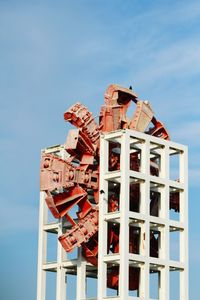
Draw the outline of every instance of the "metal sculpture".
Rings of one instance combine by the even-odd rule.
[[[165,139],[169,139],[169,135],[163,124],[156,119],[149,102],[138,100],[136,95],[133,90],[121,87],[117,85],[110,85],[106,91],[105,96],[105,104],[101,107],[99,124],[96,123],[92,115],[85,106],[79,103],[75,104],[64,113],[64,119],[69,122],[77,128],[69,131],[65,145],[69,157],[65,160],[55,155],[43,153],[41,160],[41,191],[46,192],[46,202],[51,212],[55,218],[60,218],[65,217],[71,223],[71,229],[59,237],[60,242],[67,252],[71,252],[76,247],[82,247],[82,253],[86,260],[94,265],[97,265],[98,249],[98,211],[99,193],[104,191],[99,191],[99,161],[100,133],[104,133],[127,128]],[[116,254],[119,250],[119,226],[116,224],[108,224],[108,250]],[[120,153],[116,150],[118,146],[115,142],[110,144],[109,167],[110,172],[120,169]],[[107,278],[107,286],[114,289],[118,289],[119,268],[115,266],[109,270]],[[131,226],[129,251],[132,253],[138,253],[139,241],[139,234],[138,229]],[[113,187],[113,191],[108,200],[108,211],[113,212],[119,209],[119,192],[118,187]],[[139,271],[135,268],[130,267],[129,276],[135,280],[130,280],[129,290],[134,290],[138,288],[139,282]],[[130,205],[134,211],[138,211],[137,202],[139,195],[139,184],[133,184],[130,189],[130,194],[133,195]],[[150,252],[151,256],[158,257],[158,239],[153,232],[151,235]],[[150,208],[154,216],[158,215],[157,201],[158,195],[152,191]],[[132,170],[139,170],[139,155],[137,152],[132,154],[130,161],[130,166]],[[170,208],[179,211],[179,203],[178,194],[173,194],[170,199]],[[151,158],[150,165],[150,171],[152,175],[158,176],[159,171],[159,167],[156,161]],[[127,111],[132,101],[136,104],[136,109],[131,119],[127,118]],[[70,215],[70,211],[77,204],[79,208],[76,221]]]

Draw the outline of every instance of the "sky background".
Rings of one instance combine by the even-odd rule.
[[[0,137],[1,141],[0,154],[1,161],[0,228],[0,248],[1,278],[0,282],[1,300],[36,300],[38,216],[39,198],[39,166],[41,148],[65,142],[68,128],[63,119],[63,112],[77,100],[86,105],[95,115],[99,114],[100,107],[103,103],[104,92],[110,83],[116,83],[127,87],[131,85],[141,100],[149,100],[155,112],[156,117],[166,124],[172,140],[189,146],[189,236],[190,258],[190,300],[199,298],[200,242],[200,203],[199,199],[200,169],[199,149],[200,143],[200,1],[186,1],[108,0],[50,1],[0,0]],[[48,300],[54,300],[50,294]]]

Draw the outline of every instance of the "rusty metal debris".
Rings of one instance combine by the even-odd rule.
[[[69,153],[69,157],[64,160],[55,155],[43,153],[41,160],[41,191],[46,192],[46,202],[51,212],[55,218],[60,218],[64,217],[71,223],[71,228],[59,237],[60,242],[67,252],[71,252],[76,247],[82,247],[82,253],[86,260],[94,265],[97,265],[98,247],[98,213],[99,191],[99,161],[100,133],[104,133],[127,128],[155,136],[164,139],[169,139],[169,135],[163,124],[155,118],[154,113],[148,101],[143,101],[139,100],[133,90],[121,87],[117,85],[110,85],[105,93],[105,103],[101,108],[99,122],[98,125],[93,116],[86,107],[79,103],[77,103],[68,109],[64,114],[64,119],[69,122],[77,128],[69,131],[65,145],[65,149]],[[116,254],[119,250],[119,225],[110,223],[108,227],[108,250]],[[116,143],[110,143],[109,167],[109,171],[120,170],[120,152]],[[108,200],[108,211],[113,212],[119,210],[120,205],[119,198],[119,187],[113,186],[113,191]],[[138,211],[139,186],[137,182],[130,185],[130,209],[134,211]],[[129,251],[132,253],[138,253],[139,241],[139,233],[137,227],[131,227]],[[119,268],[115,266],[109,269],[107,284],[109,288],[118,289]],[[139,280],[139,269],[130,267],[130,277],[135,279],[130,280],[131,284],[129,288],[133,290],[138,288]],[[152,256],[158,257],[158,240],[154,231],[152,231],[150,237],[150,252]],[[155,216],[158,215],[158,195],[155,193],[151,193],[151,201],[150,206],[151,214]],[[131,155],[130,162],[130,168],[133,170],[139,170],[139,153],[135,152]],[[170,208],[179,211],[179,197],[178,193],[170,194]],[[159,168],[155,160],[150,160],[150,171],[152,175],[158,176]],[[136,104],[136,109],[131,118],[127,118],[127,111],[132,101]],[[77,217],[78,221],[70,216],[70,211],[78,204]]]

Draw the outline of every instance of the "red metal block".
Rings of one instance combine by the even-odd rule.
[[[169,135],[163,124],[156,119],[150,105],[147,101],[141,101],[137,99],[137,95],[130,89],[124,88],[117,85],[110,85],[106,91],[104,97],[105,103],[101,108],[98,126],[93,116],[83,104],[77,103],[68,109],[64,114],[64,119],[69,122],[77,128],[69,131],[65,145],[65,149],[70,156],[66,161],[55,155],[43,153],[41,160],[41,182],[40,189],[46,193],[46,202],[54,217],[57,218],[65,217],[71,224],[71,228],[59,237],[61,243],[67,252],[73,251],[75,247],[82,247],[82,254],[88,262],[97,265],[98,249],[98,213],[99,191],[99,143],[100,133],[109,132],[120,129],[128,128],[139,131],[165,139],[169,139]],[[119,252],[119,236],[120,234],[119,225],[114,223],[109,223],[108,228],[108,251],[115,253]],[[109,163],[108,171],[120,170],[120,147],[115,143],[110,143],[108,164]],[[139,183],[134,182],[130,186],[130,210],[135,211],[139,211],[139,206],[140,188]],[[107,286],[114,289],[118,289],[119,275],[119,266],[108,266]],[[130,236],[129,251],[132,253],[138,253],[140,235],[137,227],[130,227]],[[139,269],[130,267],[129,272],[130,283],[129,290],[139,289]],[[119,210],[120,204],[118,195],[120,191],[116,188],[115,192],[110,198],[108,202],[108,211],[111,212]],[[130,166],[131,170],[140,171],[140,156],[139,152],[133,152],[130,157]],[[179,194],[175,193],[170,196],[170,208],[179,211]],[[157,257],[158,253],[158,241],[152,232],[151,239],[151,247],[150,251],[153,256]],[[158,176],[159,172],[159,167],[155,161],[150,160],[150,171],[152,175]],[[136,109],[130,120],[127,116],[127,113],[132,101],[136,104]],[[151,198],[152,214],[157,214],[157,202],[156,196]],[[77,220],[73,219],[70,215],[71,209],[78,205]]]

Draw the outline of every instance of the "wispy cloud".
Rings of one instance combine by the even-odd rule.
[[[141,80],[143,84],[147,83],[148,84],[154,82],[158,80],[165,80],[170,75],[171,79],[179,76],[179,78],[184,77],[188,77],[194,74],[200,74],[200,46],[199,44],[200,40],[192,41],[187,40],[170,46],[155,53],[154,61],[149,67],[145,68],[145,73],[143,72],[137,76],[137,80]]]

